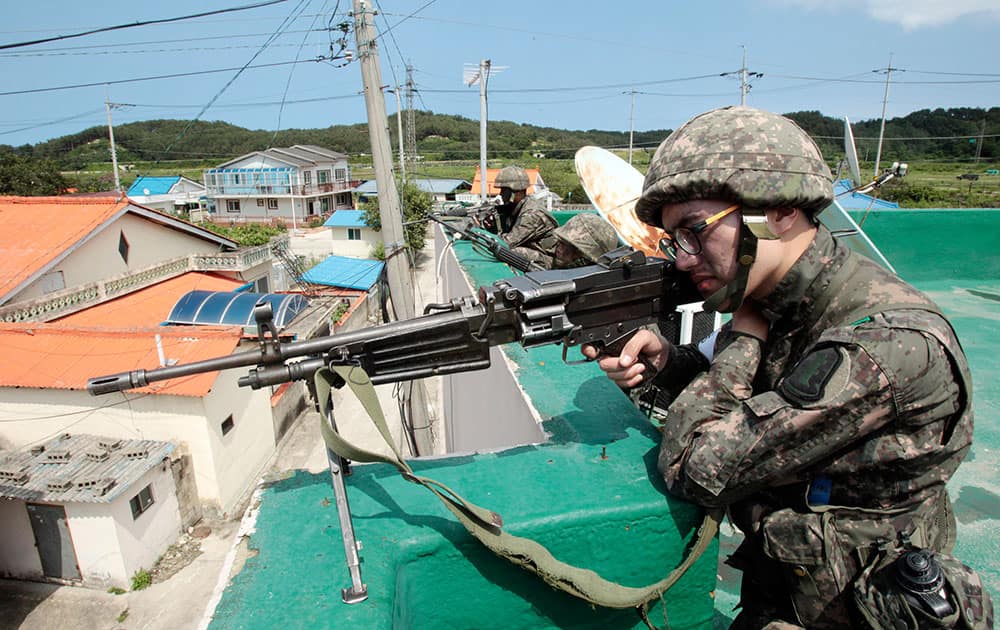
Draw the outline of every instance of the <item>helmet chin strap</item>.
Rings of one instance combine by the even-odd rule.
[[[734,280],[716,291],[704,301],[703,308],[707,313],[717,311],[727,313],[731,313],[738,309],[744,298],[748,280],[749,271],[756,258],[758,240],[745,223],[741,223],[741,237],[737,259],[738,267]],[[720,308],[723,304],[726,308]]]

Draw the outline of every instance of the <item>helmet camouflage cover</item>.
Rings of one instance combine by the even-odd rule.
[[[676,130],[657,148],[645,177],[642,194],[635,207],[636,215],[645,223],[661,228],[661,208],[664,203],[674,203],[700,199],[717,199],[740,204],[745,214],[760,214],[767,208],[795,207],[814,215],[833,202],[833,177],[816,144],[796,123],[786,117],[753,108],[735,106],[713,110],[695,117]]]
[[[613,227],[598,215],[589,213],[581,213],[572,217],[563,225],[555,229],[553,233],[558,239],[571,245],[581,252],[591,262],[595,262],[605,253],[614,249],[618,246],[618,237]]]
[[[527,190],[530,184],[528,176],[525,170],[521,167],[513,165],[509,165],[500,170],[493,184],[498,188],[509,188],[514,191]]]

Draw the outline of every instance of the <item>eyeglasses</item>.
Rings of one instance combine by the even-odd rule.
[[[665,230],[665,235],[659,240],[659,249],[672,259],[676,258],[678,248],[690,255],[694,256],[700,254],[702,250],[702,243],[697,235],[712,225],[738,209],[740,205],[734,204],[704,220],[687,227],[679,227],[674,230]]]

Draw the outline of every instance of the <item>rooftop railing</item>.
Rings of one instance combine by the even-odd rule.
[[[217,271],[244,272],[273,258],[269,244],[228,252],[209,254],[192,254],[161,262],[145,268],[110,278],[50,293],[40,297],[0,307],[0,321],[8,322],[49,321],[102,303],[106,301],[141,289],[188,272],[199,271],[219,272]],[[288,235],[277,237],[287,239]]]

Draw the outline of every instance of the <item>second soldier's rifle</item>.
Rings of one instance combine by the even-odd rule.
[[[625,247],[606,253],[596,265],[564,270],[537,271],[501,280],[479,288],[478,294],[427,306],[423,316],[313,339],[280,343],[274,328],[268,303],[260,303],[253,309],[259,332],[259,349],[195,362],[147,370],[141,369],[88,379],[87,390],[94,395],[127,390],[173,378],[226,369],[254,366],[238,383],[255,389],[309,378],[322,366],[362,366],[374,384],[387,383],[489,368],[489,347],[518,341],[524,348],[561,343],[565,361],[569,347],[589,343],[604,353],[615,355],[637,330],[670,315],[678,305],[701,300],[686,273],[678,272],[672,263]]]
[[[541,266],[509,248],[499,237],[489,232],[478,230],[467,223],[468,219],[461,218],[449,220],[444,219],[435,214],[428,214],[427,219],[442,225],[444,229],[459,238],[469,241],[476,250],[485,253],[517,270],[525,272],[542,270]]]

